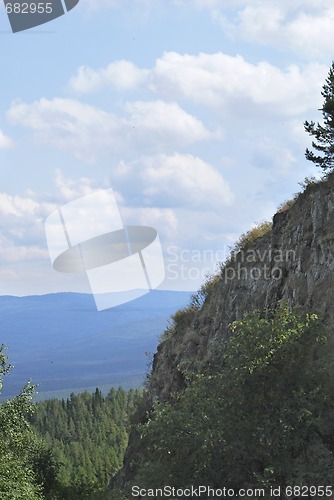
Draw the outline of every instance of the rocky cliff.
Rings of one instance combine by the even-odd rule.
[[[183,314],[176,315],[175,327],[160,344],[154,360],[148,391],[150,401],[157,399],[167,399],[171,391],[177,390],[184,385],[184,369],[190,366],[202,369],[214,362],[215,344],[229,334],[229,324],[236,319],[241,319],[245,313],[258,309],[274,308],[279,299],[285,299],[290,306],[298,306],[317,313],[332,325],[334,318],[334,178],[330,177],[317,184],[310,184],[294,201],[288,208],[275,214],[273,218],[272,228],[262,236],[252,240],[252,231],[246,239],[244,246],[233,252],[228,262],[223,266],[219,275],[209,283],[205,302],[199,310],[189,307]]]
[[[204,286],[194,303],[187,308],[175,314],[173,324],[164,334],[154,358],[152,371],[148,382],[146,403],[136,418],[144,420],[154,400],[167,400],[173,391],[177,391],[184,387],[190,371],[207,371],[215,362],[215,355],[217,344],[222,342],[230,335],[229,324],[236,319],[241,319],[246,313],[256,309],[264,310],[274,308],[280,299],[286,300],[290,306],[299,306],[303,309],[319,314],[328,324],[332,324],[334,319],[333,295],[334,287],[334,177],[331,175],[319,183],[311,183],[291,202],[274,215],[271,228],[267,227],[259,238],[254,230],[243,237],[218,275]],[[125,466],[120,476],[123,483],[131,480],[133,457],[141,450],[137,435],[133,432],[125,460]]]

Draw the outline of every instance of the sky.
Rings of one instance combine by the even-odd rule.
[[[90,291],[85,276],[58,272],[52,269],[45,232],[45,220],[57,208],[99,190],[112,189],[125,225],[151,226],[158,232],[164,256],[166,277],[160,287],[172,290],[195,290],[226,256],[238,237],[257,223],[271,219],[279,205],[301,189],[299,184],[307,176],[320,176],[319,169],[305,159],[304,151],[312,143],[303,126],[305,120],[321,121],[321,91],[334,55],[334,4],[328,0],[117,0],[80,0],[79,4],[64,16],[39,27],[13,34],[3,4],[0,8],[0,291],[2,295],[27,295],[66,291]]]

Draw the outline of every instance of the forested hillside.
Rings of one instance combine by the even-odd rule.
[[[110,476],[116,473],[121,466],[128,439],[128,420],[141,390],[125,392],[122,388],[110,390],[106,397],[103,397],[101,391],[97,388],[94,394],[86,392],[77,395],[73,394],[66,400],[48,400],[36,404],[34,413],[30,417],[31,425],[43,439],[47,447],[51,450],[53,458],[58,465],[57,484],[50,493],[55,495],[58,491],[59,498],[78,499],[84,498],[91,499],[96,493],[104,490],[110,480]]]
[[[138,398],[141,398],[141,390],[110,389],[109,393],[104,397],[98,387],[93,394],[86,392],[77,395],[73,394],[66,400],[48,400],[33,404],[34,387],[28,383],[17,396],[0,403],[0,500],[67,500],[84,499],[91,500],[104,498],[103,494],[111,476],[115,474],[121,466],[128,440],[129,419],[132,414]],[[4,353],[4,346],[0,346],[0,394],[2,389],[3,379],[11,368]]]

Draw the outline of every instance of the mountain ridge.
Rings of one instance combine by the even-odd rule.
[[[113,309],[98,312],[95,307],[94,298],[89,294],[67,292],[19,297],[15,296],[0,296],[0,307],[2,322],[2,341],[8,348],[9,362],[16,367],[6,376],[2,396],[6,398],[15,395],[29,379],[38,384],[39,400],[50,396],[65,397],[71,392],[79,392],[86,389],[93,390],[98,386],[107,391],[113,385],[121,385],[127,388],[143,384],[147,370],[147,358],[144,352],[151,352],[156,349],[158,338],[175,308],[187,303],[191,292],[176,292],[155,290],[146,296]]]

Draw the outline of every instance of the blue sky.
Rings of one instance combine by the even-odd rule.
[[[166,279],[162,287],[169,289],[196,289],[241,233],[257,223],[271,218],[279,204],[300,189],[298,183],[307,176],[320,174],[304,157],[305,147],[310,146],[310,139],[303,130],[304,119],[320,120],[321,90],[334,54],[334,6],[327,0],[312,1],[262,0],[82,0],[75,9],[54,21],[32,30],[12,35],[4,7],[0,11],[1,98],[0,103],[0,294],[21,295],[69,290],[90,291],[84,278],[55,272],[50,265],[44,227],[46,217],[56,208],[93,191],[112,187],[125,223],[151,226],[158,230],[165,257]]]

